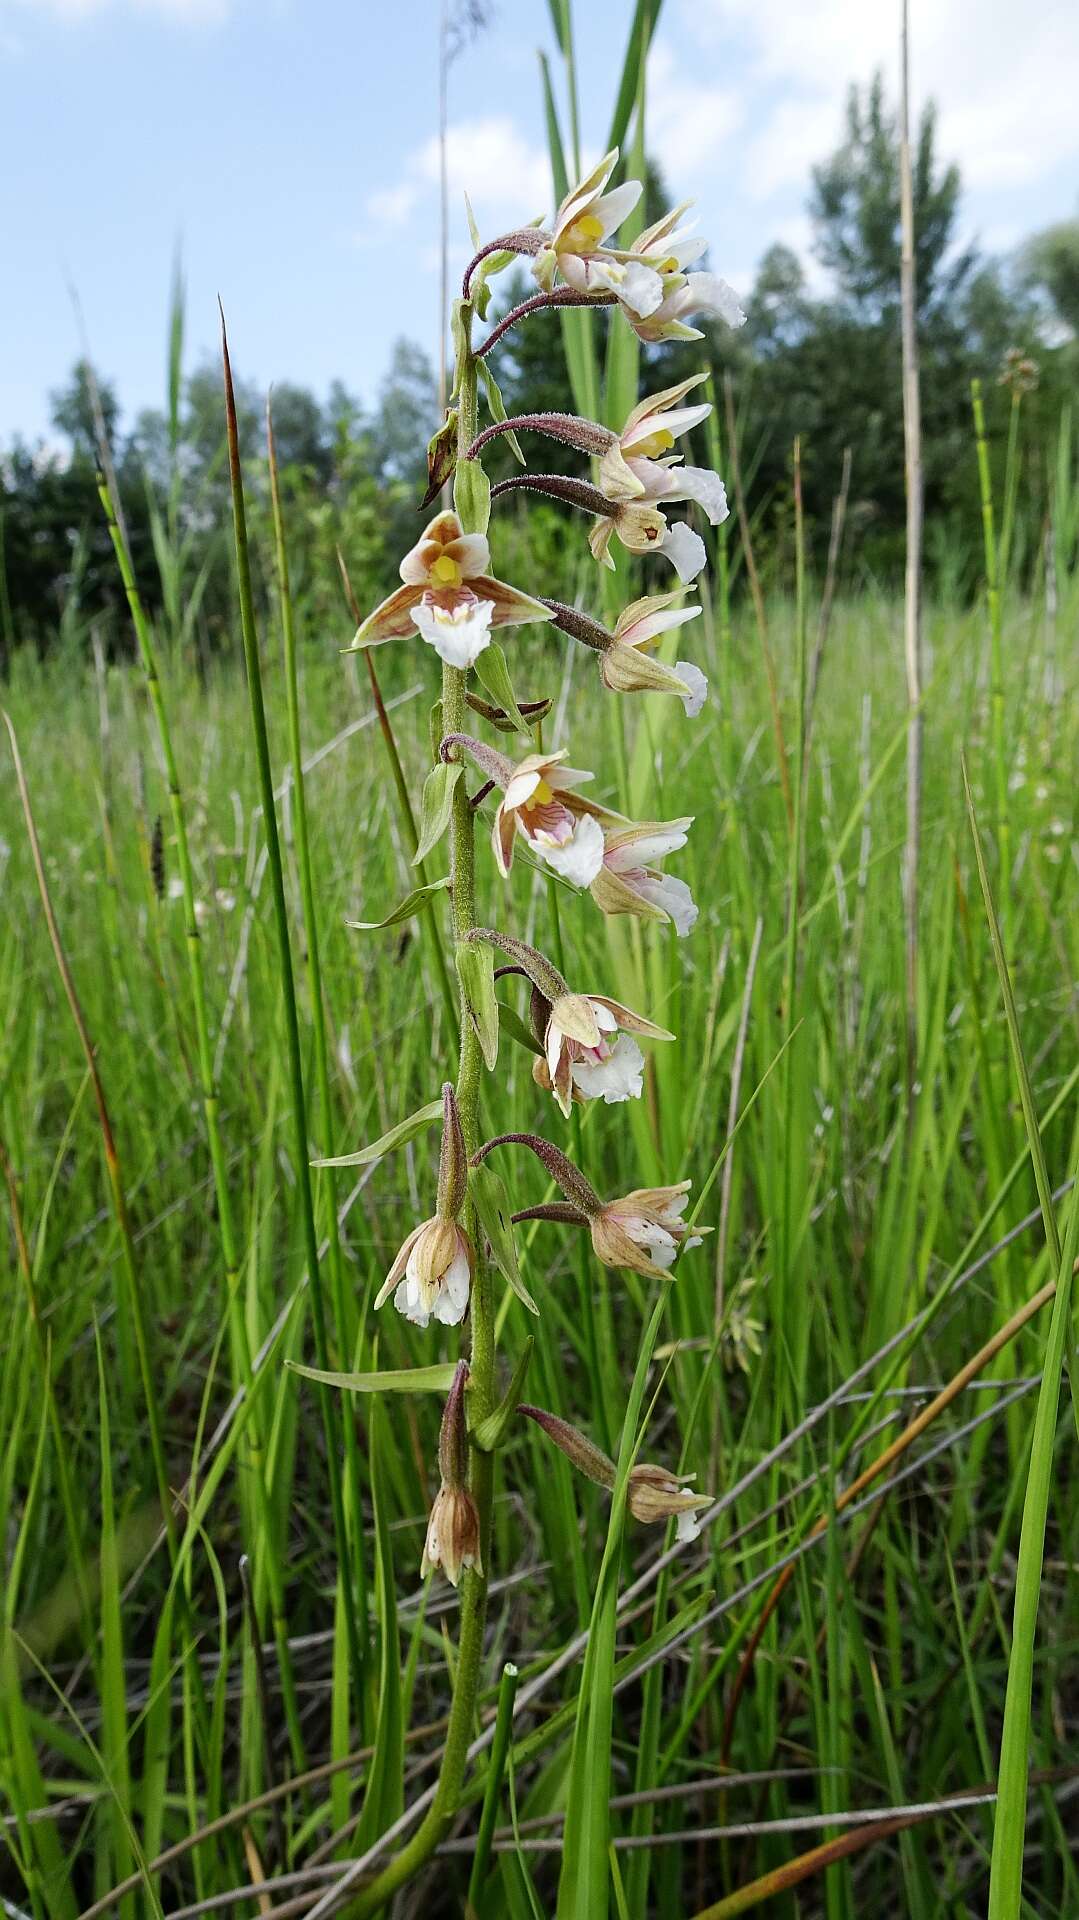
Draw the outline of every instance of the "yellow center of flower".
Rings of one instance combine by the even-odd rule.
[[[657,457],[675,444],[674,436],[668,429],[657,429],[644,439],[633,444],[632,450],[634,457],[652,458]]]
[[[584,214],[575,221],[560,238],[559,245],[561,249],[575,253],[585,253],[590,251],[602,240],[603,230],[603,222],[594,215]]]
[[[431,575],[439,586],[455,587],[461,584],[462,576],[458,563],[449,555],[443,554],[436,559],[431,568]]]
[[[530,805],[546,804],[553,799],[553,789],[545,779],[541,778],[530,799]]]

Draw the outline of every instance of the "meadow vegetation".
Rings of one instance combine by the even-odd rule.
[[[554,1909],[565,1820],[619,1915],[985,1915],[1006,1690],[1031,1626],[1034,1688],[1018,1815],[1024,1917],[1075,1913],[1076,1427],[1060,1375],[1077,1218],[1067,1199],[1078,1149],[1079,474],[1066,399],[1070,347],[1029,340],[1052,371],[1037,391],[966,337],[937,477],[952,492],[929,536],[917,995],[909,1020],[902,876],[908,722],[893,503],[871,474],[875,445],[839,413],[819,473],[794,379],[785,391],[798,446],[755,417],[751,348],[709,349],[718,406],[699,443],[730,477],[726,372],[747,511],[710,530],[692,651],[713,696],[692,722],[672,702],[608,694],[587,651],[541,625],[503,635],[517,699],[550,701],[539,735],[597,772],[594,798],[635,818],[695,817],[677,866],[701,908],[693,935],[602,914],[525,857],[504,882],[478,833],[476,921],[513,932],[679,1036],[649,1053],[643,1100],[581,1109],[571,1134],[604,1194],[689,1179],[706,1237],[666,1282],[606,1269],[542,1219],[517,1227],[519,1270],[539,1316],[497,1280],[494,1317],[507,1354],[529,1354],[526,1391],[617,1456],[636,1386],[643,1458],[696,1477],[714,1503],[696,1543],[632,1523],[607,1538],[611,1501],[522,1420],[500,1448],[474,1758],[441,1854],[393,1910],[531,1918]],[[347,499],[299,457],[283,461],[283,545],[294,565],[283,608],[269,480],[248,425],[252,573],[284,892],[278,902],[224,521],[229,497],[219,438],[195,477],[183,459],[179,301],[161,466],[133,509],[157,680],[131,645],[103,503],[52,626],[8,615],[4,703],[18,748],[0,780],[0,1159],[7,1201],[0,1379],[0,1890],[11,1915],[309,1913],[436,1778],[456,1664],[458,1593],[419,1576],[453,1333],[371,1310],[399,1242],[432,1208],[438,1131],[364,1164],[312,1173],[319,1287],[313,1298],[295,1057],[310,1159],[350,1155],[432,1100],[459,1044],[448,903],[373,929],[414,886],[418,792],[432,760],[433,655],[418,643],[342,658],[357,625],[337,570],[338,543],[365,614],[418,529],[415,439],[381,478],[346,427],[338,451],[360,476]],[[597,606],[596,571],[579,528],[555,502],[526,517],[508,500],[491,521],[494,574],[578,605]],[[510,977],[488,1131],[549,1131],[550,1101],[533,1082],[526,987]],[[431,1392],[321,1395],[289,1362],[362,1375],[432,1367]],[[501,1169],[517,1210],[558,1198],[541,1165],[522,1156]],[[667,360],[607,370],[607,404],[670,382]],[[573,1737],[610,1716],[610,1771],[591,1781]],[[1028,1486],[1048,1485],[1045,1558],[1031,1562]],[[989,422],[979,448],[967,376],[984,379]],[[601,331],[566,338],[578,385]],[[190,902],[199,938],[203,1007],[191,971]],[[856,479],[834,520],[847,445]],[[647,590],[621,561],[618,592]],[[653,1358],[633,1381],[646,1325]]]

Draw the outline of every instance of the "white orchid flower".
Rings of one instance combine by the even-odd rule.
[[[700,329],[686,324],[688,315],[696,313],[720,318],[730,327],[737,328],[745,324],[746,316],[734,291],[725,280],[711,273],[700,272],[687,275],[677,274],[666,281],[663,300],[648,316],[627,315],[639,338],[650,344],[673,339],[689,340],[703,337]]]
[[[515,836],[520,833],[535,853],[553,870],[578,887],[585,887],[594,879],[603,863],[604,839],[599,817],[604,811],[581,798],[573,789],[594,777],[589,772],[564,766],[565,750],[527,756],[511,769],[495,818],[493,836],[495,858],[502,875],[508,875],[512,862]]]
[[[663,279],[652,266],[630,252],[608,248],[607,243],[637,204],[642,192],[641,182],[629,181],[609,191],[604,191],[620,155],[617,148],[610,151],[585,178],[570,190],[558,209],[547,244],[533,257],[533,273],[540,287],[550,292],[559,274],[565,284],[582,293],[614,292],[633,315],[640,319],[656,309],[664,297]]]
[[[628,551],[635,553],[661,552],[669,559],[683,584],[689,584],[703,569],[707,561],[707,552],[702,539],[685,521],[669,526],[665,516],[657,507],[634,500],[612,502],[615,509],[612,515],[598,515],[589,533],[589,545],[594,558],[612,571],[615,563],[609,552],[611,539],[616,534]]]
[[[674,1037],[669,1032],[608,997],[566,993],[553,1002],[544,1033],[544,1055],[534,1063],[533,1078],[553,1095],[564,1115],[569,1116],[573,1100],[600,1098],[608,1105],[642,1096],[644,1059],[632,1035],[637,1034],[666,1041]]]
[[[604,865],[590,887],[593,899],[604,913],[612,915],[626,913],[673,923],[679,937],[685,937],[696,923],[699,911],[685,881],[662,872],[659,865],[669,854],[685,845],[692,816],[668,822],[616,825],[604,831]]]
[[[447,510],[436,517],[400,564],[401,585],[369,615],[356,632],[352,650],[361,650],[418,631],[446,663],[459,668],[469,667],[490,642],[492,627],[549,620],[549,611],[538,601],[489,575],[490,551],[486,535],[463,533],[456,514]]]
[[[683,1218],[691,1182],[687,1180],[671,1187],[637,1190],[605,1204],[589,1221],[594,1251],[605,1266],[628,1269],[653,1277],[660,1277],[672,1266],[681,1245],[688,1249],[701,1243],[699,1233],[687,1238],[688,1231]]]

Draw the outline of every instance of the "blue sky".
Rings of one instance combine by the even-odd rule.
[[[4,298],[0,311],[0,440],[48,433],[48,390],[62,381],[80,346],[68,282],[77,288],[95,362],[118,385],[126,416],[163,400],[167,304],[173,248],[181,240],[188,290],[188,366],[215,347],[215,295],[224,297],[236,370],[259,381],[296,379],[323,393],[335,375],[364,396],[376,390],[395,335],[406,333],[437,353],[437,0],[32,0],[0,0]],[[716,269],[744,289],[764,248],[776,238],[808,251],[804,211],[810,166],[837,142],[847,83],[896,66],[898,4],[887,0],[666,0],[649,78],[650,142],[677,197],[696,196]],[[965,178],[964,224],[989,250],[1006,250],[1032,228],[1079,211],[1079,9],[1072,0],[1032,0],[1020,16],[1002,0],[912,0],[915,95],[938,98],[942,151],[959,161]],[[550,209],[535,50],[552,42],[544,0],[495,0],[492,25],[458,61],[451,77],[450,160],[457,257],[467,252],[461,190],[467,184],[485,234]],[[606,134],[631,0],[576,0],[585,143],[594,157]]]

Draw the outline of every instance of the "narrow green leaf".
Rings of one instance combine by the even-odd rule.
[[[543,1048],[514,1009],[500,1002],[498,1006],[498,1017],[500,1026],[503,1032],[517,1043],[537,1056],[542,1057]]]
[[[485,1063],[489,1071],[493,1071],[497,1060],[499,1033],[499,1013],[494,984],[495,951],[491,946],[478,944],[463,945],[459,943],[456,950],[456,962],[467,1013],[475,1030]]]
[[[383,930],[427,908],[437,894],[448,889],[450,882],[449,875],[412,890],[383,920],[376,922],[346,922],[353,930],[366,931]]]
[[[473,1430],[472,1442],[480,1451],[491,1452],[501,1445],[506,1431],[513,1419],[522,1394],[534,1344],[533,1338],[528,1337],[525,1343],[504,1396],[498,1407]]]
[[[539,1310],[524,1284],[519,1271],[511,1221],[511,1208],[502,1179],[486,1162],[469,1172],[469,1189],[480,1221],[491,1247],[492,1258],[513,1292],[529,1311],[538,1316]]]
[[[637,0],[606,148],[622,147],[640,87],[642,73],[661,7],[661,0]]]
[[[441,761],[428,773],[423,789],[419,838],[412,865],[419,866],[442,838],[448,827],[451,814],[454,790],[464,770],[460,762],[449,764]]]
[[[491,505],[491,484],[479,457],[458,462],[454,476],[454,505],[462,525],[472,532],[485,533],[489,524]]]
[[[364,1165],[380,1159],[408,1142],[429,1126],[441,1119],[443,1110],[441,1098],[429,1103],[398,1123],[375,1141],[353,1154],[312,1162],[315,1167]]]
[[[517,703],[504,650],[498,642],[492,642],[479,655],[475,664],[477,676],[497,706],[507,714],[521,733],[530,736],[530,728]]]
[[[479,360],[479,372],[484,387],[489,409],[493,420],[500,423],[505,422],[508,417],[503,398],[488,357]],[[516,433],[511,431],[502,437],[510,449],[514,457],[523,468],[527,464]]]
[[[416,1368],[367,1372],[345,1372],[318,1369],[288,1359],[286,1368],[319,1384],[362,1394],[425,1392],[447,1393],[455,1375],[455,1365],[448,1363]]]

